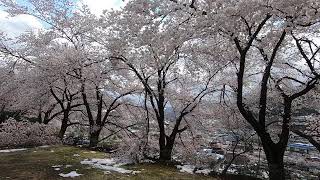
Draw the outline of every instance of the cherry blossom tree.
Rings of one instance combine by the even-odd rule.
[[[105,33],[104,38],[96,40],[110,50],[110,59],[118,66],[126,67],[136,79],[133,83],[137,83],[145,92],[145,98],[147,102],[147,111],[151,113],[158,125],[159,137],[160,159],[162,161],[171,160],[172,153],[177,135],[188,129],[186,117],[192,114],[194,110],[198,107],[204,97],[209,94],[218,91],[218,88],[214,86],[216,75],[220,73],[223,65],[214,64],[214,60],[210,54],[205,54],[204,49],[197,49],[196,47],[201,44],[201,39],[192,31],[198,27],[193,27],[191,16],[176,3],[168,1],[137,1],[128,2],[122,11],[115,11],[108,13],[103,17]],[[167,109],[172,109],[174,113],[171,120],[166,114]],[[208,66],[212,67],[212,70],[208,71]],[[205,64],[207,62],[213,63],[211,65]]]
[[[30,64],[27,70],[37,72],[41,83],[43,84],[47,92],[56,103],[51,106],[48,109],[44,114],[45,121],[47,122],[57,116],[62,114],[62,122],[60,136],[62,137],[66,129],[69,125],[69,115],[72,109],[78,107],[82,104],[74,101],[80,93],[80,88],[76,86],[78,82],[72,79],[72,74],[77,68],[85,63],[83,57],[84,53],[81,54],[77,51],[83,51],[85,47],[82,47],[86,42],[83,37],[85,32],[89,31],[88,27],[93,28],[88,22],[90,15],[86,18],[81,14],[87,12],[87,8],[82,11],[75,12],[75,5],[70,1],[56,1],[29,1],[25,4],[18,3],[10,1],[2,1],[2,4],[11,15],[26,14],[36,17],[43,23],[47,25],[47,30],[36,32],[27,32],[19,37],[17,43],[18,45],[11,48],[7,45],[2,47],[3,52]],[[53,114],[52,113],[55,104],[59,105],[61,109]],[[80,26],[78,22],[84,22]]]
[[[236,95],[236,104],[241,114],[257,133],[260,138],[268,161],[269,173],[270,179],[285,179],[285,174],[283,162],[284,153],[286,149],[289,136],[289,124],[291,120],[292,108],[297,100],[314,88],[318,82],[319,76],[313,73],[314,66],[318,66],[311,62],[313,56],[317,56],[317,52],[311,53],[310,57],[305,57],[301,50],[291,59],[286,56],[287,50],[292,48],[292,42],[298,34],[315,31],[312,27],[319,21],[319,3],[316,1],[292,1],[266,2],[254,1],[206,1],[199,5],[206,13],[204,24],[211,24],[208,33],[212,33],[219,38],[223,37],[231,43],[226,48],[231,50],[228,53],[235,55],[230,61],[234,62],[237,81],[234,88]],[[280,118],[270,118],[268,110],[270,106],[270,98],[275,95],[279,100],[281,97],[281,111]],[[297,80],[297,70],[304,68],[297,66],[297,62],[304,62],[310,65],[307,69],[310,76],[299,75]],[[293,89],[286,88],[288,84],[297,83]],[[282,73],[281,68],[287,68],[286,72]],[[255,100],[251,103],[246,97]],[[253,67],[248,66],[253,63],[257,65]],[[252,76],[250,69],[256,72]],[[249,83],[253,80],[259,84]],[[298,45],[295,49],[300,49]],[[255,75],[255,79],[251,77]],[[273,126],[277,123],[277,127]]]
[[[110,125],[115,127],[115,128],[120,126],[117,122],[118,119],[123,118],[122,113],[119,113],[118,109],[123,105],[127,103],[128,99],[125,97],[135,92],[133,87],[130,91],[130,86],[126,83],[119,84],[116,80],[116,74],[112,78],[104,75],[113,70],[108,71],[106,66],[102,66],[102,69],[97,66],[92,66],[84,70],[82,82],[81,87],[81,95],[84,107],[85,107],[85,115],[89,121],[90,133],[90,147],[94,147],[98,145],[100,133],[106,125]]]

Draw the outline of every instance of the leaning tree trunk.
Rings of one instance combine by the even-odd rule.
[[[68,119],[67,118],[63,118],[60,129],[58,136],[60,139],[64,139],[63,138],[68,127]]]

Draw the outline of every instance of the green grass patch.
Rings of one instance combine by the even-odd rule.
[[[115,172],[107,174],[102,170],[96,169],[89,166],[80,164],[81,161],[88,158],[109,158],[108,154],[70,146],[52,146],[54,147],[40,148],[32,148],[25,151],[5,153],[0,153],[0,179],[29,180],[57,180],[70,179],[72,178],[64,178],[58,175],[61,173],[67,173],[74,171],[84,175],[72,179],[77,180],[111,180],[115,179],[142,180],[199,180],[216,179],[211,177],[199,175],[192,175],[179,172],[175,167],[173,167],[155,164],[150,164],[128,165],[125,168],[142,172],[135,175],[120,174]],[[51,166],[56,166],[61,164],[60,170],[56,170]]]

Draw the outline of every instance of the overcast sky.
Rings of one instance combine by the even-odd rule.
[[[23,32],[35,29],[39,29],[43,28],[43,25],[35,18],[31,16],[27,15],[21,15],[13,17],[9,17],[7,13],[0,9],[0,31],[2,31],[11,37],[15,37]],[[91,11],[98,16],[101,15],[101,14],[104,9],[108,9],[109,10],[113,8],[114,9],[118,9],[123,6],[124,6],[125,3],[121,0],[80,0],[79,5],[82,3],[87,4]]]
[[[114,9],[118,9],[124,5],[124,4],[123,0],[80,0],[80,2],[81,2],[88,5],[88,6],[91,10],[91,11],[97,15],[101,15],[103,10],[107,9],[109,10],[113,8]]]

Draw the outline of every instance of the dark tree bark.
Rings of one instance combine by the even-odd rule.
[[[89,147],[95,147],[97,146],[99,142],[99,138],[101,130],[97,130],[97,131],[90,132],[90,142]]]
[[[162,147],[160,149],[160,156],[159,160],[162,161],[169,161],[171,160],[174,143],[174,140],[168,140],[164,146],[162,143]]]
[[[58,136],[60,139],[63,139],[64,136],[68,127],[69,127],[68,122],[68,118],[63,118],[61,123],[60,130]]]
[[[269,178],[270,180],[281,179],[286,179],[286,177],[283,160],[283,154],[281,151],[280,153],[275,150],[274,150],[270,152],[265,152],[266,154],[267,162],[268,160]]]

